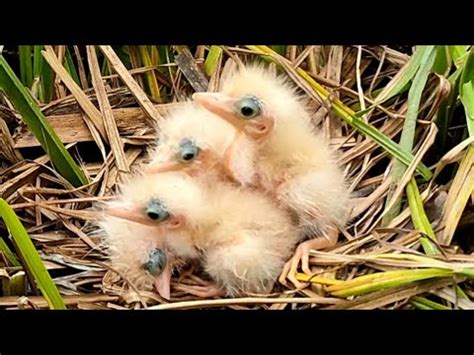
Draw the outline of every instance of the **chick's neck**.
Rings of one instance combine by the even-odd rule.
[[[316,168],[323,168],[328,165],[328,153],[326,148],[318,138],[314,134],[311,126],[296,119],[286,120],[275,125],[273,132],[269,135],[268,139],[262,142],[259,151],[258,164],[256,164],[257,173],[263,186],[272,189],[275,183],[280,184],[297,175]]]

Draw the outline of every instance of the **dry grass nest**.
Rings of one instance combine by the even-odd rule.
[[[453,48],[443,46],[418,48],[377,46],[204,46],[125,46],[96,48],[83,46],[28,46],[3,48],[3,55],[35,98],[36,103],[62,142],[80,165],[89,182],[77,187],[58,172],[8,96],[0,94],[0,195],[16,213],[31,239],[68,308],[89,309],[179,309],[217,307],[240,309],[302,309],[312,307],[324,309],[472,309],[474,258],[472,254],[474,157],[459,81],[466,80],[462,73],[453,78],[472,54],[465,46],[465,56],[456,57]],[[95,202],[109,200],[117,190],[117,183],[146,162],[148,148],[155,138],[153,123],[166,118],[166,112],[196,91],[216,91],[222,71],[240,61],[247,62],[257,60],[270,61],[270,67],[288,76],[309,100],[315,126],[322,130],[339,153],[355,202],[351,221],[341,233],[336,248],[312,252],[313,276],[297,275],[306,287],[298,290],[277,284],[271,295],[232,299],[199,299],[179,291],[172,291],[172,302],[166,302],[154,292],[139,290],[108,264],[106,251],[94,232]],[[1,250],[0,255],[0,309],[48,308],[48,302],[37,287],[6,226],[0,221]],[[375,140],[372,134],[397,142],[396,149],[410,153],[415,162],[401,166],[391,151]],[[173,283],[202,283],[203,275],[191,265],[173,276]],[[421,160],[434,176],[422,177],[415,168]],[[118,134],[114,134],[106,125],[116,126]],[[371,133],[363,130],[367,125],[376,129]],[[25,47],[29,47],[30,57],[25,57]]]

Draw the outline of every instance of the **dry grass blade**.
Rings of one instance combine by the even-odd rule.
[[[196,92],[203,92],[207,90],[209,84],[207,78],[201,70],[197,65],[195,60],[189,49],[185,48],[180,51],[180,52],[175,58],[176,63],[190,84]]]
[[[457,173],[450,188],[443,212],[442,224],[446,226],[440,238],[440,243],[443,245],[450,245],[465,206],[474,190],[474,145],[470,145],[460,165]]]
[[[155,108],[145,93],[138,84],[133,78],[112,48],[111,46],[98,46],[111,65],[137,100],[137,101],[145,112],[149,118],[151,118],[153,123],[157,122],[162,118],[158,111]]]
[[[332,252],[311,251],[311,254],[317,256],[319,261],[322,263],[361,263],[385,266],[390,266],[398,269],[407,268],[437,268],[449,270],[456,272],[461,272],[465,269],[474,269],[474,259],[469,262],[450,262],[439,260],[433,257],[424,256],[423,254],[413,254],[403,253],[399,254],[391,253],[367,253],[356,255],[345,255]]]
[[[123,144],[121,140],[111,106],[107,96],[106,90],[101,75],[95,49],[93,46],[87,46],[87,50],[88,60],[92,76],[92,82],[97,95],[100,108],[104,118],[104,124],[108,139],[118,167],[120,171],[128,172],[129,170],[126,161]]]
[[[77,100],[78,103],[87,115],[96,129],[104,139],[107,139],[104,124],[100,113],[96,107],[92,103],[62,65],[58,58],[56,56],[52,47],[50,46],[45,46],[45,50],[42,53],[47,62]]]
[[[456,308],[458,308],[466,310],[470,310],[474,309],[474,302],[473,302],[468,299],[464,299],[460,297],[456,293],[453,289],[454,288],[442,288],[444,289],[432,290],[429,292],[437,296],[450,302],[456,306]]]
[[[94,138],[89,129],[83,120],[81,114],[65,114],[59,115],[46,116],[49,123],[63,143],[84,142],[94,141]],[[113,113],[120,136],[136,136],[140,132],[152,127],[141,108],[121,108],[117,109],[113,109]],[[30,131],[23,129],[14,137],[14,148],[34,147],[39,145],[38,141]],[[155,109],[162,115],[166,114],[169,110],[180,107],[183,103],[174,103],[172,104],[166,104],[156,105]],[[153,137],[147,139],[153,139]]]
[[[112,302],[117,301],[119,297],[115,296],[100,294],[89,294],[85,295],[72,295],[63,297],[65,305],[70,306],[76,305],[80,302],[94,303],[99,302]],[[21,303],[25,302],[26,297],[24,298],[12,296],[6,297],[0,297],[0,307],[13,307],[17,306]],[[26,298],[39,309],[48,307],[48,304],[44,297],[38,296],[31,296]]]
[[[463,151],[464,150],[474,144],[474,135],[464,140],[460,143],[444,154],[442,158],[437,162],[434,174],[436,178],[445,166],[454,162],[460,159]]]
[[[318,304],[337,304],[341,302],[341,300],[334,298],[316,297],[314,298],[239,298],[227,299],[205,300],[178,302],[171,303],[148,307],[147,310],[171,310],[186,309],[201,308],[220,307],[233,305],[254,304],[265,304],[288,303]]]

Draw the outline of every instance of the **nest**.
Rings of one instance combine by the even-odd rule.
[[[468,232],[472,225],[472,201],[468,201],[460,218],[452,220],[452,209],[456,206],[457,168],[469,153],[455,147],[463,141],[463,107],[453,109],[450,125],[442,129],[438,121],[452,90],[446,74],[430,73],[422,92],[414,132],[412,154],[438,173],[435,179],[424,181],[412,172],[396,182],[393,178],[395,160],[386,149],[342,119],[330,106],[336,99],[355,112],[369,110],[360,118],[395,142],[399,142],[409,107],[409,90],[400,90],[393,97],[374,106],[378,96],[405,67],[411,55],[386,46],[289,46],[273,48],[282,55],[270,67],[289,76],[308,98],[313,112],[313,124],[323,132],[340,155],[355,203],[350,222],[340,235],[338,245],[330,250],[313,251],[310,261],[314,274],[310,277],[302,274],[297,277],[306,285],[302,289],[276,284],[272,295],[250,295],[246,298],[202,300],[175,290],[171,302],[166,302],[152,290],[140,290],[108,263],[107,252],[94,232],[95,203],[110,199],[117,190],[117,184],[146,162],[148,148],[155,138],[154,123],[162,119],[168,110],[196,91],[216,91],[221,74],[235,63],[267,59],[258,49],[241,46],[213,48],[207,46],[151,48],[129,46],[116,48],[133,79],[133,85],[103,56],[98,57],[106,95],[96,92],[89,77],[96,78],[98,74],[86,59],[86,47],[47,47],[45,53],[56,58],[48,60],[54,80],[50,100],[38,101],[41,110],[61,140],[81,165],[91,183],[76,189],[56,171],[35,136],[24,123],[7,98],[0,95],[0,194],[16,212],[31,238],[68,308],[91,309],[175,309],[221,307],[240,309],[301,309],[311,307],[326,309],[408,309],[433,303],[442,308],[472,308],[470,276],[454,272],[366,289],[377,273],[438,269],[450,270],[456,267],[469,267],[474,261]],[[1,308],[47,308],[48,304],[31,282],[22,266],[13,266],[2,251],[0,255],[0,276],[2,280]],[[428,241],[439,251],[427,257],[424,244],[429,236],[417,225],[413,207],[409,204],[405,188],[412,180],[436,239]],[[207,284],[197,266],[182,267],[173,279],[173,283]],[[61,71],[65,54],[69,53],[78,78],[76,85],[80,92],[73,90]],[[296,69],[303,71],[330,94],[328,99],[323,99]],[[388,217],[383,214],[389,202],[398,198],[400,203],[396,213]],[[119,138],[103,130],[108,118],[117,129]],[[14,249],[5,226],[0,221],[0,232],[7,245]],[[361,280],[360,284],[343,284],[351,280]],[[353,290],[357,285],[367,287],[361,291]]]

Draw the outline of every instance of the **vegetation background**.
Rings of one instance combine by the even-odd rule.
[[[317,307],[328,309],[473,309],[474,259],[473,255],[474,191],[474,49],[470,46],[252,46],[52,46],[44,45],[0,46],[0,308],[171,309],[216,307],[277,309]],[[307,282],[307,288],[297,291],[277,285],[274,294],[264,298],[198,300],[175,291],[169,304],[154,293],[138,290],[107,264],[106,252],[87,222],[95,219],[92,203],[109,199],[121,179],[144,162],[147,147],[155,138],[153,122],[163,119],[169,109],[196,91],[217,91],[221,72],[239,61],[266,61],[275,70],[289,76],[309,100],[315,124],[341,153],[341,159],[356,202],[351,221],[333,250],[313,251],[311,262],[315,269],[313,278],[299,273],[298,278]],[[199,275],[186,274],[176,279],[177,283],[201,282]]]

